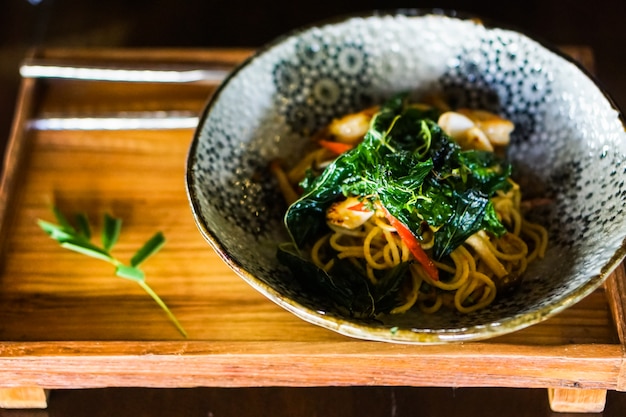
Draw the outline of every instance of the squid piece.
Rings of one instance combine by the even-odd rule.
[[[441,128],[464,149],[473,149],[489,151],[493,152],[494,148],[488,138],[480,128],[468,117],[458,112],[445,112],[438,118],[438,123]]]
[[[445,132],[456,141],[463,149],[473,149],[491,151],[493,152],[495,147],[502,147],[508,145],[510,141],[510,135],[514,128],[514,124],[510,121],[488,111],[480,110],[460,109],[456,111],[449,111],[442,114],[439,118],[438,123]]]
[[[364,224],[367,220],[373,216],[375,212],[372,210],[363,209],[363,204],[357,197],[348,197],[348,199],[332,204],[326,212],[326,220],[329,227],[353,230],[358,228]]]
[[[500,262],[484,241],[480,231],[470,236],[466,241],[467,244],[472,247],[477,254],[485,263],[492,272],[500,279],[504,279],[509,273],[504,266]]]
[[[333,136],[335,140],[342,143],[355,144],[360,141],[369,129],[370,122],[374,114],[378,111],[378,107],[372,107],[357,113],[349,114],[338,119],[334,119],[330,124],[328,128],[329,133]]]
[[[514,124],[510,121],[488,111],[482,110],[459,109],[457,111],[471,119],[479,129],[483,131],[491,143],[495,146],[507,146],[510,141],[510,135],[514,129]]]

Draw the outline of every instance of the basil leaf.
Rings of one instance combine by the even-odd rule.
[[[134,255],[130,260],[130,264],[132,267],[136,267],[143,262],[149,257],[160,250],[165,243],[165,236],[160,232],[158,232],[150,238]]]
[[[491,195],[499,190],[505,190],[511,187],[508,179],[511,174],[512,169],[511,165],[500,160],[494,153],[490,152],[474,150],[464,151],[459,153],[459,162],[470,174],[467,179],[466,187],[479,189],[487,195]]]
[[[77,233],[88,241],[91,237],[91,229],[88,218],[87,217],[84,213],[81,213],[76,215],[77,228]]]
[[[490,200],[486,208],[482,226],[480,228],[492,233],[498,237],[500,237],[506,233],[507,233],[507,230],[501,222],[498,217],[494,206]]]
[[[483,224],[483,220],[487,206],[490,202],[488,197],[480,191],[472,189],[456,195],[453,199],[455,204],[452,211],[452,215],[448,219],[435,234],[434,251],[434,258],[439,259],[447,255],[460,245],[470,236],[480,230]]]
[[[330,300],[337,306],[346,310],[351,316],[363,318],[372,316],[375,311],[374,299],[371,292],[368,278],[355,268],[353,264],[347,261],[335,259],[335,263],[329,274],[312,262],[301,257],[293,244],[289,243],[278,246],[277,257],[280,263],[288,267],[296,279],[310,292],[324,299]]]
[[[102,243],[105,250],[110,251],[115,244],[118,240],[120,234],[122,222],[121,219],[115,218],[109,215],[110,214],[104,214],[103,220]]]
[[[376,311],[380,313],[388,313],[399,304],[399,294],[402,289],[402,285],[409,272],[410,262],[404,262],[388,270],[380,280],[376,286],[376,296],[375,300],[376,306]]]
[[[69,222],[65,216],[58,208],[59,207],[54,206],[52,209],[53,213],[59,224],[62,228],[69,232],[75,233],[76,232],[74,228]]]

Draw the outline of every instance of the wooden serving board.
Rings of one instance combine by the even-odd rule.
[[[13,130],[7,149],[0,193],[0,408],[25,405],[22,393],[35,389],[31,405],[42,404],[41,390],[58,388],[153,387],[345,386],[349,385],[549,387],[554,410],[602,410],[606,390],[626,390],[624,303],[626,293],[623,267],[618,268],[603,287],[559,315],[527,329],[482,342],[429,346],[389,344],[351,339],[300,320],[256,292],[226,266],[202,238],[193,221],[184,185],[186,156],[194,128],[102,130],[37,129],[32,121],[53,117],[122,116],[142,111],[180,112],[197,115],[219,83],[137,83],[25,78],[22,83]],[[84,212],[95,222],[97,234],[105,211],[123,219],[122,235],[114,253],[124,261],[158,229],[168,238],[164,249],[144,264],[148,282],[173,311],[190,336],[184,339],[159,308],[134,282],[114,277],[111,265],[60,248],[37,226],[37,219],[54,220],[50,208],[53,203],[67,213]],[[137,65],[161,68],[193,67],[230,69],[250,55],[251,50],[56,50],[37,51],[31,58],[43,63],[86,65]],[[593,64],[589,49],[575,47],[566,49],[588,68]]]

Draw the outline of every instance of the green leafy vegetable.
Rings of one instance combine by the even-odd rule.
[[[143,262],[149,257],[155,253],[159,251],[165,242],[165,238],[161,232],[157,232],[154,236],[147,241],[136,253],[131,259],[130,263],[132,267],[136,267]]]
[[[180,333],[187,338],[187,333],[167,306],[146,282],[144,273],[138,266],[161,248],[165,242],[163,234],[159,231],[149,239],[131,258],[130,265],[126,265],[114,257],[110,252],[119,239],[122,223],[121,219],[105,214],[103,218],[103,229],[101,235],[102,248],[91,242],[91,228],[87,215],[81,214],[76,216],[76,228],[72,225],[58,208],[53,207],[53,212],[58,224],[53,223],[38,219],[38,224],[50,237],[58,242],[62,247],[93,258],[105,261],[115,266],[115,272],[116,276],[136,282],[164,311]]]
[[[367,317],[374,312],[374,303],[369,284],[350,266],[345,266],[343,262],[336,263],[333,273],[339,271],[343,273],[340,281],[334,278],[335,274],[326,272],[300,256],[296,248],[290,242],[279,246],[277,256],[279,261],[291,269],[295,276],[299,276],[301,284],[311,293],[319,295],[334,302],[338,306],[344,309],[354,316],[362,316]]]
[[[342,195],[366,196],[373,201],[379,201],[417,236],[421,236],[421,223],[426,221],[435,232],[434,258],[439,259],[447,255],[468,237],[483,228],[499,236],[505,232],[504,227],[492,213],[490,198],[496,190],[509,188],[510,165],[490,152],[473,150],[463,151],[431,118],[431,114],[409,106],[403,96],[392,98],[374,117],[362,143],[341,155],[314,180],[308,179],[305,191],[301,198],[288,208],[284,222],[298,248],[326,231],[324,216],[328,207]]]
[[[361,316],[389,310],[393,307],[394,298],[400,289],[401,268],[391,273],[390,278],[379,277],[379,282],[385,283],[377,288],[362,283],[369,281],[362,273],[358,282],[350,276],[358,272],[352,263],[343,269],[343,263],[335,259],[335,266],[328,273],[306,265],[309,261],[302,258],[298,261],[298,249],[314,241],[329,230],[325,222],[325,214],[329,206],[344,196],[358,196],[373,204],[380,203],[419,239],[423,231],[422,224],[426,223],[435,231],[432,257],[439,260],[448,255],[471,235],[483,229],[499,237],[507,231],[497,217],[490,199],[497,190],[508,190],[512,166],[491,152],[463,149],[446,134],[435,121],[439,115],[433,110],[425,110],[409,105],[406,95],[397,95],[384,104],[372,119],[368,131],[359,145],[341,154],[316,178],[310,172],[301,184],[304,194],[288,208],[284,218],[285,224],[295,246],[286,252],[284,246],[279,251],[279,260],[296,272],[293,276],[306,277],[339,304]],[[341,277],[341,284],[337,283],[334,276]]]
[[[364,271],[359,271],[354,264],[345,260],[336,260],[334,265],[328,273],[301,257],[291,243],[285,243],[279,247],[277,255],[280,262],[290,268],[306,288],[313,293],[331,300],[338,306],[345,309],[350,315],[360,318],[367,318],[381,312],[389,313],[395,306],[396,293],[400,290],[403,279],[410,263],[403,263],[381,274],[379,284],[374,286],[369,280],[363,278]]]
[[[88,218],[87,217],[84,213],[80,213],[76,215],[76,218],[78,233],[87,239],[91,239],[91,229]]]
[[[110,214],[105,214],[103,220],[104,220],[104,224],[102,236],[102,243],[103,247],[106,251],[110,251],[117,241],[119,237],[121,229],[121,219],[115,218],[109,215]]]

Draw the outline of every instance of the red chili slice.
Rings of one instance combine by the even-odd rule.
[[[360,202],[356,204],[347,208],[350,210],[362,212],[366,212],[370,211],[367,207],[364,202]]]
[[[391,226],[395,228],[399,236],[411,252],[416,260],[421,264],[427,274],[435,281],[439,280],[438,270],[432,259],[430,259],[421,246],[418,240],[410,229],[394,216],[381,204],[379,204]]]
[[[321,146],[325,148],[338,155],[339,155],[353,148],[354,146],[353,144],[349,144],[340,142],[333,141],[322,139],[321,138],[318,142]]]

